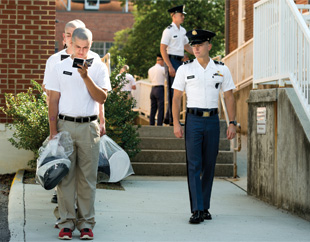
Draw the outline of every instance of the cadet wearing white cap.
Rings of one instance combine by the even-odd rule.
[[[184,49],[189,53],[193,54],[192,49],[188,43],[188,39],[186,36],[186,30],[180,25],[184,22],[185,12],[184,13],[185,5],[181,5],[172,8],[168,10],[172,18],[172,23],[163,31],[160,48],[161,54],[163,58],[166,65],[167,79],[168,87],[168,105],[167,112],[165,118],[164,123],[172,125],[173,124],[172,113],[172,103],[173,91],[171,88],[177,70],[179,66],[183,64],[182,60],[184,55]]]
[[[230,139],[234,138],[236,132],[235,109],[235,103],[232,91],[235,87],[230,71],[223,63],[214,61],[208,56],[212,46],[210,42],[211,38],[215,36],[214,32],[203,30],[193,30],[186,33],[191,44],[196,59],[187,62],[178,69],[172,88],[174,89],[173,105],[172,109],[174,122],[174,133],[176,137],[183,138],[183,130],[179,122],[180,108],[183,91],[185,90],[187,99],[187,110],[185,128],[185,134],[188,182],[192,216],[189,221],[191,223],[200,223],[205,219],[209,220],[213,218],[209,212],[211,193],[214,175],[215,165],[218,152],[220,128],[218,113],[218,100],[220,88],[224,92],[227,109],[230,122],[227,132],[227,138]]]

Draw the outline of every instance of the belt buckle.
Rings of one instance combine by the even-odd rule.
[[[209,117],[210,116],[210,112],[205,111],[205,113],[204,111],[202,117]]]

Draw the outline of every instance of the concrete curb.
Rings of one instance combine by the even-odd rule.
[[[10,233],[10,237],[11,235],[10,241],[25,241],[25,233],[24,229],[25,223],[25,191],[23,181],[24,170],[18,170],[13,180],[10,191],[9,195],[8,212],[8,222]]]

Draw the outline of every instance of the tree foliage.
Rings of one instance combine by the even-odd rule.
[[[185,20],[182,26],[188,31],[192,29],[206,29],[217,33],[212,42],[213,46],[210,53],[210,56],[224,55],[224,44],[225,0],[162,0],[132,0],[136,10],[133,12],[135,21],[133,28],[122,30],[116,33],[114,45],[110,50],[112,58],[112,64],[117,62],[117,56],[121,56],[127,59],[127,63],[131,68],[131,73],[143,77],[147,77],[147,71],[156,61],[156,54],[160,52],[160,42],[163,30],[172,22],[171,18],[167,10],[174,6],[185,4],[185,9],[186,15]]]

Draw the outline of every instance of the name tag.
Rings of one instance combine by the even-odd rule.
[[[192,76],[187,76],[187,79],[194,79],[195,77],[195,75],[190,75]]]
[[[72,76],[72,72],[67,71],[63,71],[63,74]]]

